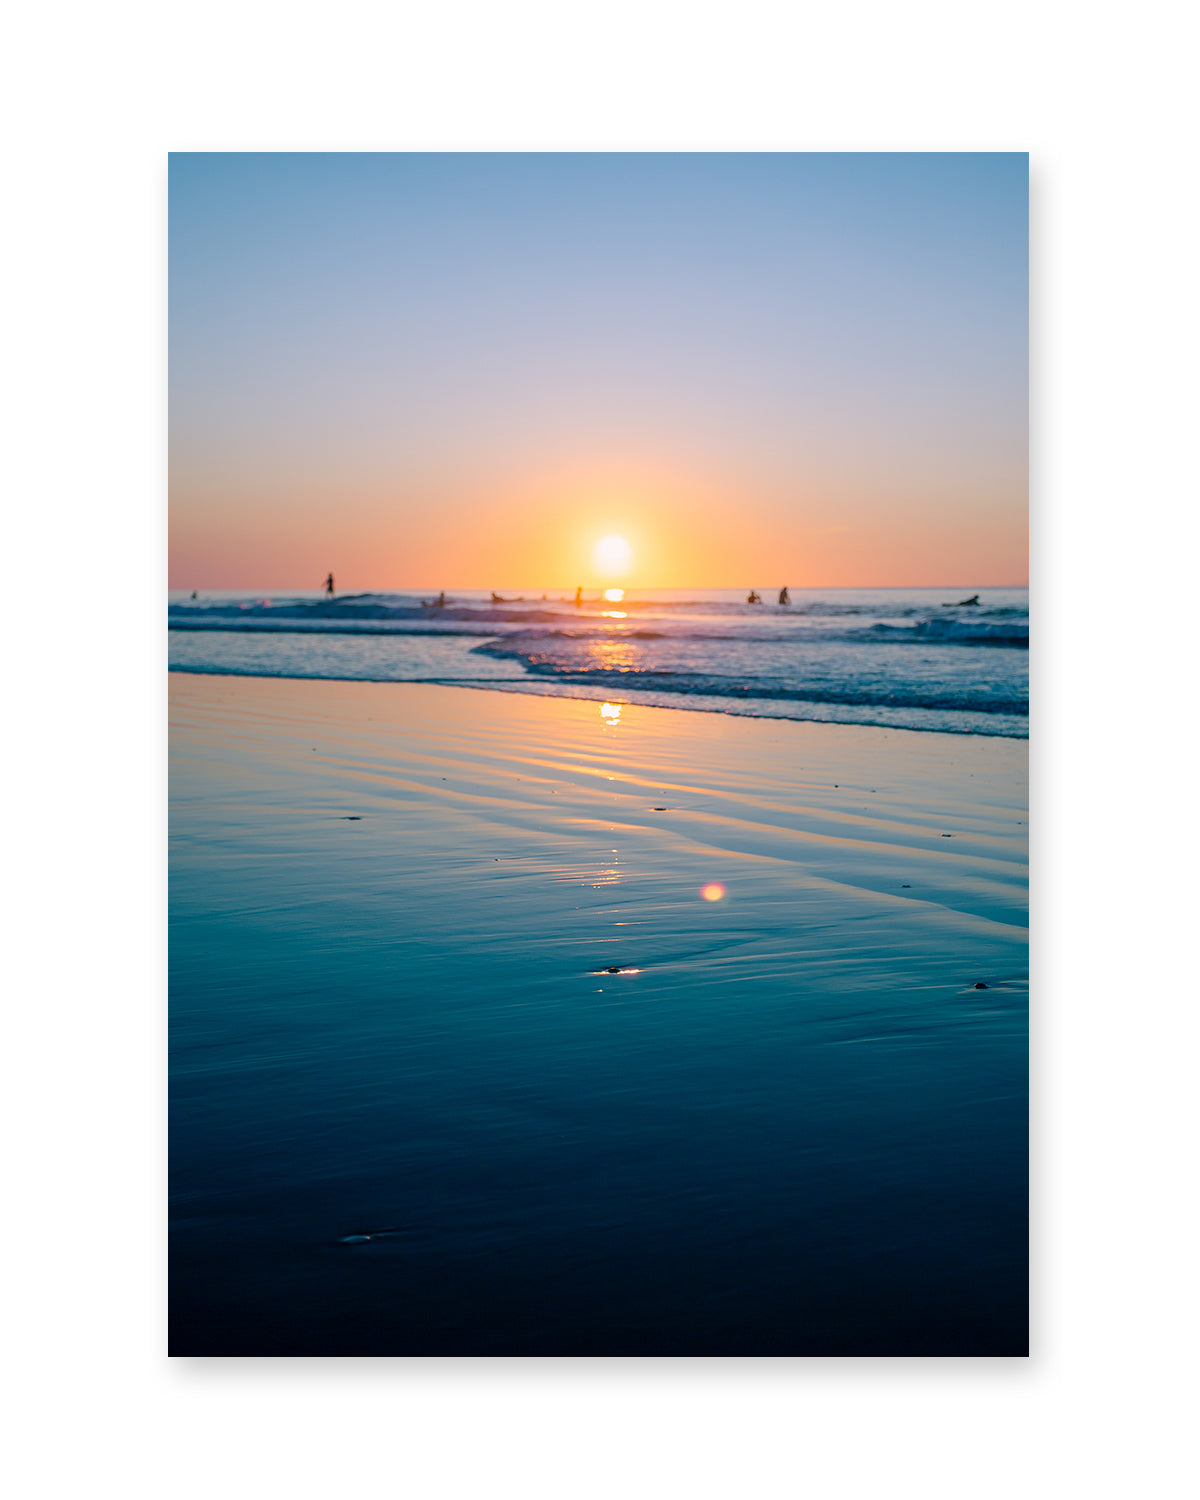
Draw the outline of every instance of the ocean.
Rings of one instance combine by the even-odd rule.
[[[578,607],[571,592],[527,590],[494,600],[484,591],[452,590],[444,596],[379,592],[350,594],[213,592],[194,598],[180,590],[169,595],[170,669],[180,672],[365,681],[412,681],[750,716],[1026,739],[1028,720],[1028,598],[1027,589],[796,589],[782,606],[773,590],[751,604],[743,590],[630,590],[618,601],[603,600],[593,589]]]

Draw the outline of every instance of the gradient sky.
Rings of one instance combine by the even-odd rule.
[[[317,587],[332,568],[340,590],[593,587],[592,546],[606,532],[627,536],[635,555],[628,584],[642,587],[1012,585],[1026,581],[1027,409],[1027,157],[1023,154],[173,154],[170,167],[171,586],[276,590]]]

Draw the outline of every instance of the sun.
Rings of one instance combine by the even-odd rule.
[[[597,574],[607,578],[621,577],[629,572],[632,562],[632,550],[625,538],[615,534],[611,534],[603,537],[596,543],[593,554],[594,567]]]

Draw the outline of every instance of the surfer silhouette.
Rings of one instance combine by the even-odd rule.
[[[580,607],[582,602],[582,587],[580,586],[576,589],[574,602],[576,607]]]
[[[761,597],[756,590],[752,589],[748,594],[746,602],[751,605],[756,604],[760,604],[762,601]]]
[[[952,603],[943,604],[943,607],[953,608],[978,606],[980,602],[979,595],[977,594],[968,598]]]
[[[779,591],[778,604],[782,606],[786,605],[790,605],[790,597],[788,588],[785,586]]]
[[[334,581],[334,576],[330,570],[325,581],[324,588],[325,594],[329,597],[333,597],[335,592]]]

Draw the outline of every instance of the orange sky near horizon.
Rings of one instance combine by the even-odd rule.
[[[992,502],[963,507],[953,492],[923,491],[880,506],[878,492],[811,491],[796,503],[765,504],[761,487],[753,504],[739,503],[747,488],[712,480],[679,481],[658,473],[640,482],[632,475],[608,481],[559,475],[511,483],[503,489],[432,487],[424,504],[381,488],[336,497],[336,486],[280,490],[265,485],[250,504],[208,505],[198,525],[184,503],[176,503],[171,517],[172,588],[295,589],[317,587],[331,568],[342,591],[492,589],[499,591],[595,588],[609,580],[595,565],[593,550],[598,538],[615,532],[630,543],[633,565],[621,582],[631,588],[971,586],[1024,586],[1027,580],[1026,530],[1003,504],[1000,483]]]
[[[955,525],[953,516],[945,517],[933,545],[904,526],[874,529],[868,539],[844,525],[791,525],[783,535],[737,529],[721,537],[720,524],[705,528],[694,512],[686,519],[651,506],[564,507],[564,517],[538,534],[530,518],[504,535],[506,504],[499,502],[500,517],[447,544],[430,524],[414,536],[410,522],[338,525],[336,517],[321,517],[282,536],[269,515],[219,535],[189,536],[186,525],[173,537],[170,588],[280,590],[318,588],[328,570],[336,573],[339,591],[435,591],[439,589],[552,590],[598,587],[611,580],[592,563],[593,544],[612,531],[630,541],[634,565],[621,581],[627,588],[856,587],[1021,587],[1027,583],[1024,539],[1000,523],[992,531],[988,565],[979,565],[981,525]]]

